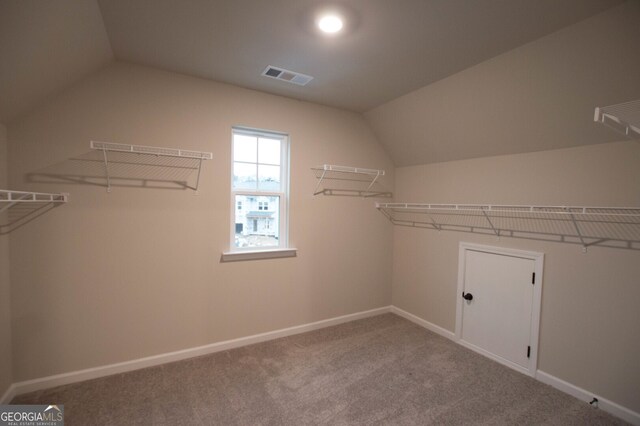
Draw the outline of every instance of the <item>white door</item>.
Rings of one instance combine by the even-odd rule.
[[[534,283],[535,261],[529,258],[465,249],[464,264],[463,292],[457,295],[461,298],[462,325],[460,332],[461,343],[477,351],[526,373],[530,373],[531,346],[537,347],[537,335],[535,346],[532,341],[532,328],[534,301]]]

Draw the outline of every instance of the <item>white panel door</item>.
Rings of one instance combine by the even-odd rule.
[[[531,344],[531,333],[534,287],[532,280],[535,264],[534,260],[518,257],[471,250],[467,250],[465,258],[463,291],[471,300],[463,299],[461,340],[487,353],[527,369],[529,364],[528,348]],[[464,297],[461,293],[457,297]]]

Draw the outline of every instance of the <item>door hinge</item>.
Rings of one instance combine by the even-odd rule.
[[[533,272],[532,275],[532,279],[531,283],[534,284],[535,284],[535,272]]]
[[[527,348],[527,358],[530,358],[531,348],[529,345]]]

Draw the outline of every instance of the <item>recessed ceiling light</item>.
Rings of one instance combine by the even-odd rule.
[[[318,22],[318,26],[323,32],[331,34],[339,32],[343,28],[343,24],[342,20],[339,16],[335,15],[326,15],[321,17]]]

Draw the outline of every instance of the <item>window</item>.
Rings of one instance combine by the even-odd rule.
[[[231,187],[232,209],[230,252],[254,251],[280,249],[287,249],[288,165],[289,167],[288,138],[285,134],[234,127],[232,137],[232,183]]]

